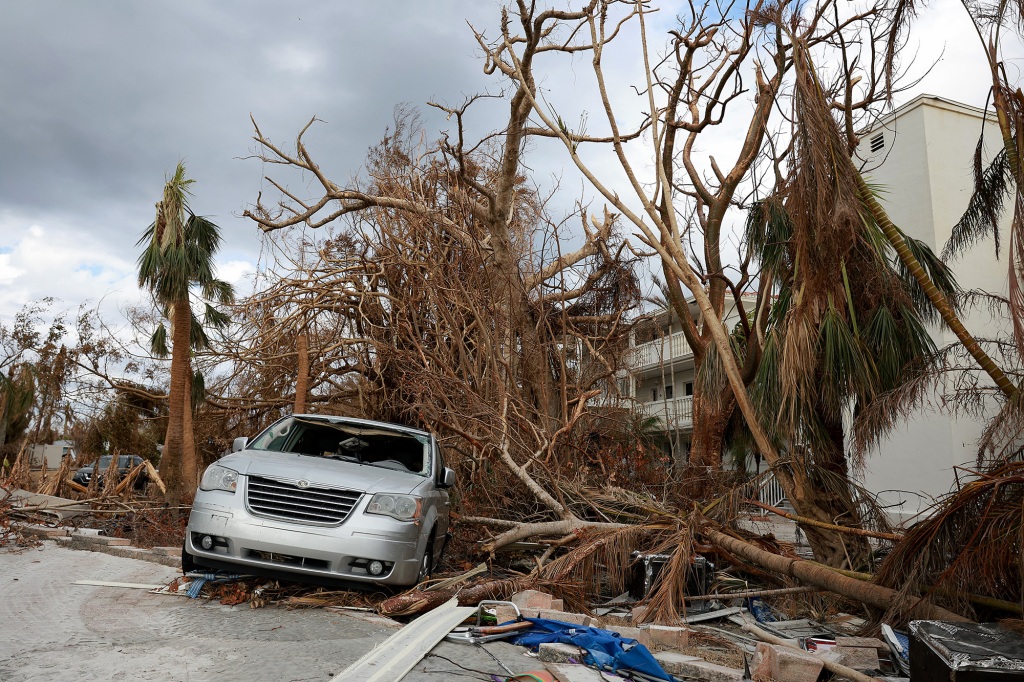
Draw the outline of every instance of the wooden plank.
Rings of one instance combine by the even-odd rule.
[[[438,643],[455,627],[477,611],[477,607],[459,607],[457,598],[452,599],[418,618],[369,652],[342,672],[332,678],[330,682],[398,682]]]
[[[695,623],[715,620],[743,613],[747,610],[742,607],[729,607],[722,609],[691,615],[681,618],[682,623]]]
[[[612,682],[621,681],[626,682],[626,678],[607,672],[599,672],[592,668],[579,664],[545,662],[543,666],[560,682]]]
[[[137,589],[152,590],[164,587],[164,585],[158,584],[127,583],[95,580],[78,580],[71,584],[75,585],[98,586]]]

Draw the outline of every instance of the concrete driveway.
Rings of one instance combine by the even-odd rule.
[[[143,590],[72,585],[82,579],[140,583],[166,583],[176,575],[174,569],[139,560],[68,549],[47,540],[42,547],[16,552],[0,548],[0,679],[10,682],[69,680],[177,680],[230,682],[328,680],[395,632],[394,628],[344,614],[319,610],[251,609],[246,605],[232,607],[179,597],[153,595]],[[405,679],[409,682],[452,680],[491,680],[490,674],[508,675],[488,651],[517,673],[543,666],[526,656],[523,649],[498,642],[487,645],[487,649],[442,642]]]

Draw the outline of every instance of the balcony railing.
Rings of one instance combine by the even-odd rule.
[[[640,369],[660,364],[665,364],[672,360],[679,360],[692,357],[693,353],[683,333],[678,332],[669,336],[649,342],[637,345],[634,350],[635,369]]]
[[[659,419],[659,426],[663,430],[691,429],[693,420],[692,413],[692,396],[684,397],[638,404],[638,408],[646,417]]]

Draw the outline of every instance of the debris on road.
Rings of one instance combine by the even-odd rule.
[[[166,586],[162,585],[139,583],[130,583],[95,580],[78,580],[71,583],[74,585],[111,587],[115,588],[134,589],[139,589],[151,591],[159,590]]]
[[[333,678],[331,682],[394,682],[403,678],[416,664],[424,656],[456,626],[474,613],[474,608],[458,606],[458,600],[454,598],[415,620]]]

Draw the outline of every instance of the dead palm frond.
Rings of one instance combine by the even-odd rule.
[[[909,530],[903,540],[885,560],[878,573],[878,582],[913,596],[923,590],[962,611],[969,608],[968,597],[982,595],[1016,603],[1024,601],[1020,558],[1024,533],[1024,462],[1013,462],[974,479],[936,504],[930,517]]]
[[[581,533],[577,546],[540,568],[537,573],[540,579],[557,583],[566,582],[581,584],[592,594],[611,592],[617,594],[626,589],[629,578],[633,552],[650,545],[650,537],[657,532],[657,528],[640,524],[616,529]]]

